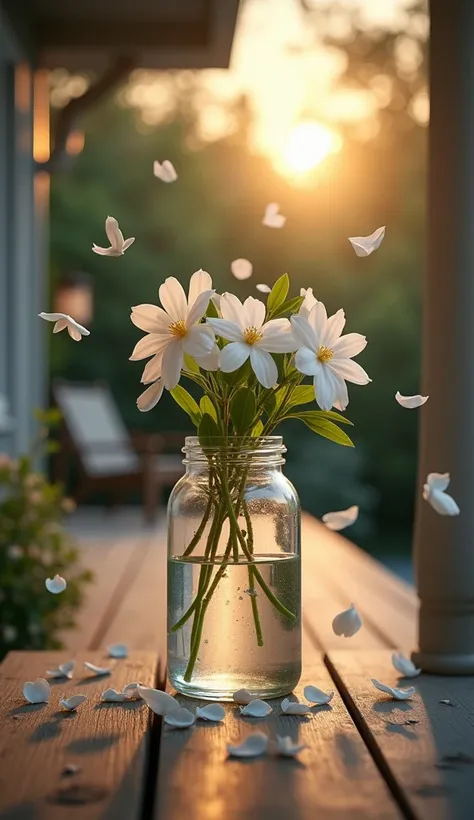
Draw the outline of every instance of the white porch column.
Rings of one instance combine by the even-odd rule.
[[[474,2],[470,0],[431,0],[430,82],[431,86],[431,106],[428,211],[428,256],[424,282],[423,367],[422,392],[431,396],[421,411],[418,505],[415,532],[415,565],[421,607],[419,623],[419,647],[413,658],[427,672],[455,674],[474,674]],[[461,514],[457,517],[440,517],[421,497],[421,486],[429,472],[451,472],[450,491],[460,506]]]

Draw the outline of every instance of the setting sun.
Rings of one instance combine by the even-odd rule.
[[[302,173],[312,170],[331,154],[337,152],[341,146],[341,137],[335,132],[318,122],[302,122],[294,127],[290,135],[284,154],[285,164],[293,172]]]

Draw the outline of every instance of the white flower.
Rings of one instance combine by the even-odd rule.
[[[47,578],[45,581],[45,586],[48,591],[53,594],[58,594],[64,591],[67,587],[67,583],[65,579],[58,575],[55,575],[54,578]]]
[[[248,704],[240,707],[240,712],[242,716],[251,717],[255,717],[260,718],[268,716],[272,712],[272,708],[269,704],[264,701],[260,699],[254,699],[256,700],[251,700]]]
[[[166,183],[171,183],[177,180],[178,176],[176,171],[170,160],[165,160],[161,163],[155,160],[153,166],[153,170],[154,176],[158,178],[162,181]]]
[[[75,666],[75,660],[71,660],[59,665],[58,667],[46,671],[47,675],[54,678],[60,678],[65,677],[69,679],[72,679]]]
[[[304,289],[306,288],[300,288],[300,296],[304,296],[304,300],[298,312],[298,314],[308,319],[309,314],[315,305],[318,304],[318,300],[314,296],[312,288]]]
[[[227,745],[228,755],[237,757],[248,758],[259,756],[263,754],[266,750],[268,745],[268,738],[263,732],[255,732],[255,733],[248,735],[240,745],[234,746],[230,744]]]
[[[277,367],[270,353],[280,353],[293,352],[296,346],[289,321],[285,319],[275,319],[265,323],[266,309],[264,303],[250,296],[242,303],[234,294],[226,293],[221,296],[220,305],[221,319],[207,319],[208,323],[218,335],[231,342],[223,348],[220,354],[220,367],[223,372],[232,372],[238,369],[249,357],[252,368],[259,382],[266,388],[274,387],[277,383],[278,373]]]
[[[35,682],[30,681],[26,682],[23,687],[23,694],[27,701],[33,704],[48,702],[51,694],[51,688],[49,683],[43,678],[38,678]]]
[[[234,702],[238,704],[243,704],[245,705],[249,703],[253,700],[253,695],[247,689],[241,689],[234,692],[233,697]]]
[[[90,331],[78,323],[69,315],[61,313],[48,313],[42,312],[38,316],[46,321],[55,322],[53,333],[58,333],[67,328],[69,336],[75,341],[81,341],[82,337],[90,335]]]
[[[268,227],[273,228],[281,228],[285,225],[286,221],[286,217],[279,213],[279,205],[276,203],[271,203],[267,205],[264,216],[262,220],[262,224]]]
[[[127,645],[120,643],[114,643],[116,644],[108,645],[107,649],[109,657],[119,659],[127,658],[129,653]]]
[[[313,376],[316,400],[320,408],[327,411],[333,406],[340,410],[346,409],[349,401],[346,380],[353,383],[364,385],[370,382],[370,378],[360,365],[351,359],[357,355],[367,346],[366,338],[357,332],[341,336],[345,323],[344,311],[340,310],[328,319],[325,307],[322,302],[316,302],[306,319],[303,315],[291,316],[292,329],[299,347],[295,357],[295,366],[302,374]]]
[[[385,225],[375,230],[372,234],[368,236],[350,237],[349,240],[355,252],[358,257],[364,257],[370,255],[375,250],[379,248],[385,236]]]
[[[460,513],[459,507],[453,498],[444,491],[449,487],[450,479],[450,474],[430,473],[423,488],[423,497],[433,508],[439,515],[455,516]]]
[[[293,742],[290,736],[284,736],[284,737],[277,735],[276,744],[274,748],[277,753],[284,757],[295,757],[298,753],[307,748],[308,748],[306,744],[297,744]]]
[[[402,395],[398,390],[394,397],[398,403],[403,407],[409,409],[414,409],[419,407],[425,404],[430,396],[423,396],[419,395],[407,396]]]
[[[234,276],[237,280],[245,280],[251,277],[253,270],[253,266],[251,262],[247,259],[243,258],[239,258],[232,261],[231,266],[231,271]]]
[[[392,655],[392,663],[396,670],[404,677],[410,678],[418,676],[422,670],[416,667],[412,661],[399,652],[394,652]]]
[[[142,374],[142,383],[151,385],[139,398],[137,404],[141,411],[145,412],[153,408],[160,399],[164,387],[170,391],[179,383],[185,353],[195,358],[199,362],[214,354],[215,338],[210,326],[200,323],[206,311],[213,292],[211,278],[207,272],[200,270],[194,273],[190,280],[188,300],[179,281],[173,277],[168,278],[159,288],[159,297],[165,309],[149,304],[143,304],[132,308],[131,321],[140,329],[147,333],[136,345],[130,357],[131,362],[151,357]]]
[[[203,707],[197,707],[195,711],[196,717],[205,721],[218,722],[222,721],[225,717],[225,710],[223,706],[218,703],[210,704]]]
[[[297,701],[290,701],[289,698],[285,698],[281,703],[281,709],[284,714],[293,715],[306,715],[311,713],[311,708],[306,705]]]
[[[85,668],[92,672],[96,676],[102,676],[111,674],[111,669],[107,667],[100,667],[93,664],[89,662],[84,662]]]
[[[94,242],[92,248],[93,252],[99,255],[115,257],[119,257],[123,255],[126,249],[130,247],[135,240],[135,236],[125,240],[119,226],[118,222],[114,217],[108,216],[105,222],[105,229],[107,237],[110,243],[110,247],[106,248],[97,246]]]
[[[334,690],[332,690],[326,694],[321,690],[316,687],[311,685],[307,685],[304,689],[304,695],[307,700],[317,705],[328,705],[333,698],[334,694]]]
[[[391,687],[387,685],[382,683],[376,679],[371,679],[374,686],[379,690],[389,695],[394,699],[399,700],[407,700],[413,696],[416,691],[415,687],[409,687],[406,689]]]
[[[351,604],[350,608],[340,613],[333,619],[332,626],[334,633],[339,636],[343,636],[347,638],[351,637],[357,633],[362,626],[362,618],[353,604]]]
[[[356,504],[342,511],[326,513],[322,516],[322,520],[328,528],[334,531],[339,531],[355,523],[359,514],[359,507]]]
[[[271,292],[271,288],[268,285],[264,284],[258,284],[257,283],[256,288],[259,292],[267,294]]]
[[[68,698],[63,698],[59,701],[61,706],[66,710],[71,711],[75,711],[77,707],[87,700],[87,695],[78,694],[72,696]]]

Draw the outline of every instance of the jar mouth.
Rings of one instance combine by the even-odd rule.
[[[182,451],[185,455],[184,464],[191,464],[215,462],[219,464],[241,462],[249,465],[266,463],[279,464],[284,464],[283,454],[287,452],[281,436],[268,436],[252,437],[248,436],[214,437],[207,437],[201,442],[198,436],[187,436]]]

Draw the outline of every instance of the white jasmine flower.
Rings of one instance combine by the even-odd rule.
[[[268,738],[263,732],[256,732],[247,736],[245,740],[239,745],[235,745],[227,744],[228,755],[237,757],[248,758],[259,756],[263,754],[266,750],[268,745]]]
[[[135,236],[125,240],[121,231],[117,220],[111,216],[107,216],[105,223],[105,229],[107,237],[110,243],[109,248],[98,247],[94,242],[92,248],[93,252],[99,255],[115,257],[119,257],[123,255],[126,249],[130,247],[135,240]]]
[[[277,367],[270,353],[278,353],[293,352],[297,347],[288,319],[276,319],[265,322],[266,309],[264,303],[250,296],[242,304],[237,297],[229,293],[223,293],[220,302],[221,319],[207,319],[208,323],[218,335],[231,342],[220,351],[220,367],[223,372],[232,372],[238,369],[249,357],[252,368],[259,382],[267,389],[276,386],[278,375]]]
[[[170,160],[165,160],[161,163],[155,160],[153,167],[154,176],[158,178],[162,181],[166,183],[171,183],[177,180],[178,176],[176,171]]]
[[[322,516],[322,520],[328,528],[334,531],[339,531],[355,523],[359,514],[359,507],[356,504],[342,511],[326,513]]]
[[[394,397],[398,403],[403,407],[409,409],[414,409],[419,407],[425,404],[429,398],[429,396],[423,396],[419,395],[407,396],[402,395],[398,390]]]
[[[43,678],[39,678],[35,681],[29,681],[24,684],[23,689],[23,694],[27,701],[33,704],[48,702],[51,694],[51,688],[49,683]]]
[[[348,239],[358,257],[364,257],[369,255],[374,251],[379,248],[384,238],[386,228],[384,226],[377,229],[371,234],[367,236],[351,237]]]
[[[347,638],[351,637],[357,633],[362,626],[362,619],[354,604],[351,604],[350,608],[340,613],[333,619],[332,626],[334,633],[339,636],[343,636]]]
[[[303,315],[291,316],[292,330],[299,347],[295,357],[295,366],[302,374],[313,376],[316,400],[320,408],[327,411],[333,406],[340,410],[345,410],[349,401],[346,381],[364,385],[371,381],[368,375],[358,363],[351,360],[367,346],[366,338],[357,332],[341,336],[345,323],[344,311],[340,310],[328,319],[325,307],[322,302],[316,302],[306,319]]]
[[[450,474],[430,473],[423,488],[423,497],[433,508],[439,515],[455,516],[460,513],[459,507],[453,498],[444,491],[449,487],[450,479]]]
[[[414,695],[416,691],[415,687],[409,687],[405,689],[393,687],[391,687],[381,682],[376,679],[371,679],[374,686],[379,690],[389,695],[394,699],[399,700],[408,700]]]
[[[58,575],[55,575],[54,578],[47,578],[45,581],[45,585],[48,591],[53,594],[58,594],[64,591],[67,587],[67,583],[65,579]]]
[[[262,220],[262,224],[268,227],[273,228],[281,228],[285,225],[286,221],[286,217],[279,213],[279,205],[276,203],[271,203],[267,205],[264,216]]]
[[[69,315],[61,313],[48,313],[42,312],[38,316],[46,321],[55,322],[53,333],[58,333],[67,328],[69,336],[75,341],[81,341],[82,336],[89,336],[91,332],[77,322]]]
[[[239,258],[232,261],[231,266],[231,271],[234,276],[237,280],[245,280],[251,277],[253,270],[253,266],[251,262],[247,259],[243,258]]]
[[[410,678],[418,676],[422,670],[416,667],[412,661],[399,652],[394,652],[392,655],[392,663],[396,670],[404,677]]]
[[[213,291],[211,278],[207,272],[200,270],[194,273],[190,281],[188,299],[178,280],[173,277],[168,278],[159,288],[159,296],[164,308],[149,304],[143,304],[132,308],[131,321],[139,328],[147,333],[136,345],[130,358],[131,362],[151,357],[142,374],[142,383],[151,385],[139,398],[137,404],[142,413],[152,409],[160,399],[164,387],[170,391],[179,383],[185,353],[195,358],[198,363],[205,362],[208,357],[216,356],[214,334],[208,325],[200,323],[207,309]]]

